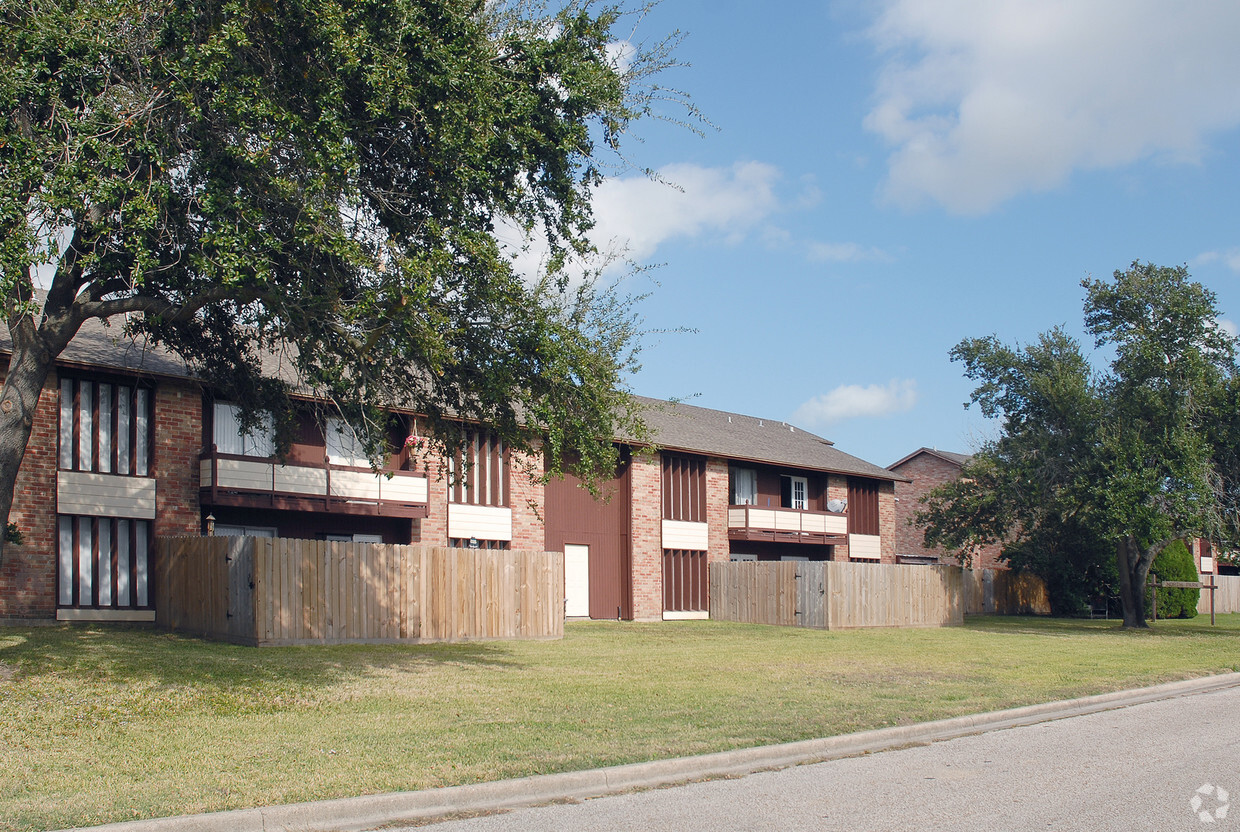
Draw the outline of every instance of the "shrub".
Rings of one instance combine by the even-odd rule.
[[[1193,556],[1183,541],[1177,540],[1165,548],[1155,559],[1149,573],[1159,581],[1195,581],[1199,580]],[[1194,618],[1197,614],[1197,607],[1200,595],[1200,589],[1174,588],[1165,588],[1161,587],[1157,589],[1158,595],[1157,610],[1160,618]],[[1147,615],[1153,616],[1151,592],[1147,587],[1146,593]]]
[[[5,542],[17,545],[21,545],[24,541],[24,536],[15,523],[9,522],[6,527],[5,534]]]

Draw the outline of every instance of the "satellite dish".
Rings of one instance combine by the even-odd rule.
[[[828,511],[837,513],[842,512],[846,509],[847,501],[839,499],[830,499],[827,503],[827,509]]]

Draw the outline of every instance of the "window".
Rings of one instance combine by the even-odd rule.
[[[119,518],[95,518],[83,516],[58,515],[58,603],[59,607],[146,608],[152,606],[150,564],[150,526],[148,521]]]
[[[238,406],[222,402],[215,402],[213,412],[213,443],[218,453],[254,457],[271,457],[274,453],[274,443],[272,421],[270,414],[263,414],[258,424],[247,433],[242,434]]]
[[[464,447],[456,449],[449,458],[449,501],[453,503],[502,507],[508,504],[509,461],[507,452],[499,437],[484,429],[466,432]]]
[[[806,477],[785,475],[781,477],[781,507],[803,510],[808,510],[808,481]]]
[[[706,522],[705,469],[705,459],[662,455],[662,468],[663,519],[680,521],[699,522]]]
[[[63,378],[60,384],[59,442],[58,465],[59,469],[148,477],[150,464],[150,426],[151,392],[148,388],[102,382]]]
[[[214,536],[223,537],[238,537],[243,536],[273,538],[277,537],[277,527],[249,526],[222,524],[217,523],[214,527]]]
[[[730,505],[757,505],[757,477],[756,470],[734,467],[729,469],[730,481]]]
[[[337,418],[328,418],[325,433],[327,459],[333,464],[360,467],[369,465],[363,442],[346,422]]]

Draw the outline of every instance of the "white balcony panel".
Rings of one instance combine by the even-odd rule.
[[[879,560],[881,556],[881,536],[873,535],[849,534],[849,559]]]
[[[801,518],[801,513],[794,511],[777,511],[775,518],[775,529],[782,531],[802,531]]]
[[[69,471],[59,471],[57,482],[57,510],[58,514],[143,519],[154,519],[156,503],[156,480],[151,478]]]
[[[212,468],[210,459],[202,459],[200,462],[200,485],[205,488],[212,486]]]
[[[709,547],[708,523],[702,522],[692,522],[684,521],[662,520],[662,548],[667,549],[698,551],[706,551]]]
[[[448,505],[448,534],[449,538],[512,541],[512,513],[510,508],[461,504]]]
[[[381,494],[380,476],[367,472],[332,470],[330,477],[331,496],[360,500],[375,501],[380,500]]]
[[[776,511],[768,509],[749,509],[749,528],[755,528],[774,529],[776,520]]]
[[[320,496],[325,495],[327,490],[327,474],[325,469],[293,465],[281,465],[275,467],[275,492],[302,494]]]
[[[217,469],[219,481],[215,484],[220,488],[249,490],[271,491],[273,479],[273,465],[269,463],[228,459],[217,459]]]
[[[728,515],[729,528],[741,528],[745,527],[746,510],[743,508],[729,508]]]
[[[825,533],[827,530],[827,515],[813,514],[802,515],[802,530],[807,532],[818,533]]]
[[[839,515],[825,515],[825,532],[833,534],[847,534],[848,524],[847,517]]]
[[[428,503],[428,483],[427,478],[419,476],[405,476],[397,475],[389,479],[382,479],[381,486],[382,499],[406,503]]]

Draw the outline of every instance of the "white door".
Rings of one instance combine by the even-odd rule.
[[[565,544],[565,617],[588,617],[590,612],[589,603],[589,549],[588,545]]]

